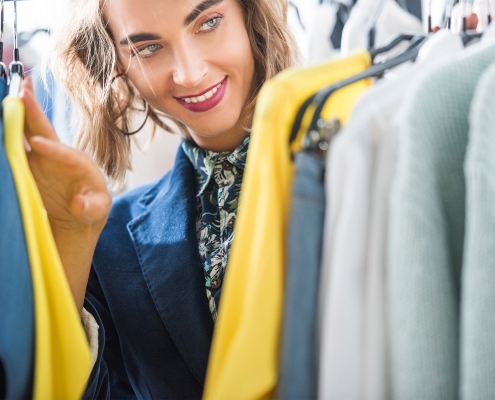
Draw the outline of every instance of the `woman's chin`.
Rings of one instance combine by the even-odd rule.
[[[189,127],[189,130],[193,136],[197,136],[203,138],[215,138],[231,136],[232,134],[235,135],[238,130],[238,120],[233,121],[235,122],[229,123],[225,123],[225,121],[221,124],[208,123],[201,121],[199,125],[197,122],[189,125],[187,124],[184,124]],[[204,129],[206,125],[209,129]]]

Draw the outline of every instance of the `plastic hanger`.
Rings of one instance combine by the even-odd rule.
[[[399,35],[393,39],[386,45],[377,49],[373,49],[376,30],[376,24],[385,4],[387,0],[381,0],[370,23],[368,34],[370,53],[373,60],[377,55],[388,51],[392,49],[402,42],[407,40],[411,42],[410,46],[405,52],[393,59],[381,64],[376,64],[363,73],[377,74],[369,77],[380,76],[388,69],[392,68],[404,62],[415,59],[419,50],[420,45],[427,37],[421,35],[403,34]],[[310,105],[313,104],[318,108],[318,102],[321,100],[317,98],[318,93],[309,97],[301,106],[296,116],[292,129],[289,141],[291,143],[296,139],[305,114]],[[317,119],[312,121],[312,130],[317,130],[316,128],[319,118],[319,114]],[[326,97],[325,102],[329,97],[337,89],[335,89]],[[356,80],[367,79],[367,76]],[[324,104],[324,101],[319,112],[320,114]]]
[[[315,112],[310,127],[308,131],[317,130],[318,126],[318,122],[321,118],[321,113],[327,101],[333,93],[345,87],[362,80],[372,78],[381,77],[388,70],[409,61],[415,60],[421,47],[421,44],[425,42],[425,37],[420,40],[418,39],[412,48],[410,48],[403,53],[390,60],[388,60],[383,63],[373,65],[363,72],[336,84],[324,89],[317,93],[313,101],[313,105],[315,106]]]
[[[297,18],[300,25],[304,32],[306,29],[301,17],[299,8],[293,1],[289,1],[289,6],[293,7],[293,8],[296,13]]]
[[[327,101],[336,91],[359,81],[366,79],[380,77],[388,70],[409,61],[415,60],[423,43],[424,43],[431,34],[425,37],[418,37],[412,42],[410,47],[406,51],[392,59],[379,64],[373,65],[361,73],[335,84],[321,90],[317,93],[306,100],[300,109],[296,117],[290,137],[290,144],[296,139],[305,113],[308,108],[313,104],[315,111],[308,132],[318,131],[321,124],[321,113]]]
[[[34,36],[39,33],[45,33],[49,35],[51,30],[42,28],[39,28],[29,32],[19,32],[18,35],[18,43],[19,47],[21,47],[26,44],[29,43]]]
[[[14,0],[14,51],[13,49],[14,57],[14,61],[9,65],[10,75],[9,96],[18,97],[21,89],[22,82],[24,79],[24,67],[20,60],[19,55],[18,40],[17,17],[17,0]]]
[[[388,0],[381,0],[371,19],[368,30],[368,50],[371,52],[375,51],[375,55],[377,55],[390,50],[402,42],[410,40],[417,35],[405,34],[401,34],[396,36],[387,46],[382,48],[383,50],[379,52],[376,50],[374,50],[375,45],[376,33],[376,27],[380,16]]]
[[[373,49],[375,45],[376,31],[376,26],[379,18],[387,1],[388,0],[380,0],[376,9],[370,21],[369,27],[368,30],[368,50],[372,50]]]
[[[468,45],[471,41],[481,38],[482,34],[482,33],[477,32],[476,30],[468,31],[467,28],[467,17],[468,19],[467,11],[467,7],[465,7],[469,4],[473,5],[474,1],[466,0],[461,0],[461,4],[463,12],[462,23],[462,31],[460,35],[463,42],[464,46]]]
[[[400,34],[395,37],[386,45],[375,50],[376,26],[379,18],[382,12],[385,5],[388,0],[381,0],[377,8],[370,21],[368,32],[368,49],[373,60],[374,60],[377,55],[387,52],[391,50],[401,43],[405,41],[410,41],[416,38],[422,38],[426,37],[422,35],[404,34]]]
[[[446,11],[447,18],[446,19],[446,28],[450,30],[451,29],[452,13],[454,6],[454,4],[455,0],[449,1],[451,0],[447,0],[446,3],[446,9],[448,6],[448,11]],[[489,1],[491,0],[487,0]]]
[[[306,112],[309,107],[313,102],[315,100],[316,94],[311,96],[303,103],[298,111],[292,129],[289,141],[291,143],[295,140],[299,131],[303,119]],[[416,43],[412,40],[417,37],[413,35],[400,35],[395,38],[388,44],[381,48],[369,51],[373,59],[377,55],[387,51],[391,49],[404,40],[409,39],[412,41],[410,48],[414,47]],[[420,36],[416,39],[420,40],[425,38]]]

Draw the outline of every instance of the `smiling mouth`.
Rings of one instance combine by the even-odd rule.
[[[209,110],[215,107],[222,100],[224,96],[226,91],[227,81],[227,76],[221,82],[201,93],[197,95],[193,96],[175,97],[177,101],[187,109],[194,112],[204,112]]]
[[[200,103],[206,101],[206,100],[211,98],[218,90],[221,86],[223,82],[223,81],[220,83],[212,89],[203,94],[199,96],[189,97],[181,98],[187,103]]]

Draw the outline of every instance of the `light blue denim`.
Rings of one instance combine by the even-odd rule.
[[[0,108],[0,206],[1,213],[0,222],[0,399],[19,399],[32,398],[32,383],[34,340],[34,313],[33,292],[30,267],[21,214],[16,190],[9,163],[5,154],[3,125]],[[3,100],[6,89],[5,81],[0,79],[0,101]]]
[[[296,172],[293,183],[288,241],[288,250],[283,333],[281,373],[277,397],[284,400],[316,399],[317,389],[316,325],[318,290],[325,205],[324,176],[324,164],[321,157],[309,151],[302,151],[295,155]]]

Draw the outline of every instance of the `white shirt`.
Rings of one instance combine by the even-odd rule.
[[[387,0],[381,12],[376,24],[375,48],[381,47],[389,42],[394,36],[404,33],[422,33],[423,29],[421,21],[417,18],[403,9],[394,0]],[[342,56],[347,56],[358,49],[364,49],[368,48],[368,32],[370,22],[375,13],[378,3],[376,0],[358,0],[351,12],[349,19],[345,25],[342,33],[341,52]],[[398,46],[397,51],[401,52],[404,49]]]
[[[395,171],[397,138],[401,100],[405,91],[416,75],[426,69],[424,60],[428,60],[430,65],[461,50],[463,46],[460,38],[447,32],[439,32],[426,43],[416,65],[408,69],[400,69],[400,76],[395,79],[382,80],[366,92],[356,105],[348,122],[331,144],[327,162],[328,169],[326,183],[328,201],[323,246],[319,324],[320,348],[320,364],[318,398],[327,400],[336,399],[385,399],[390,397],[389,384],[389,369],[387,361],[386,264],[386,251],[388,216],[388,197]]]

